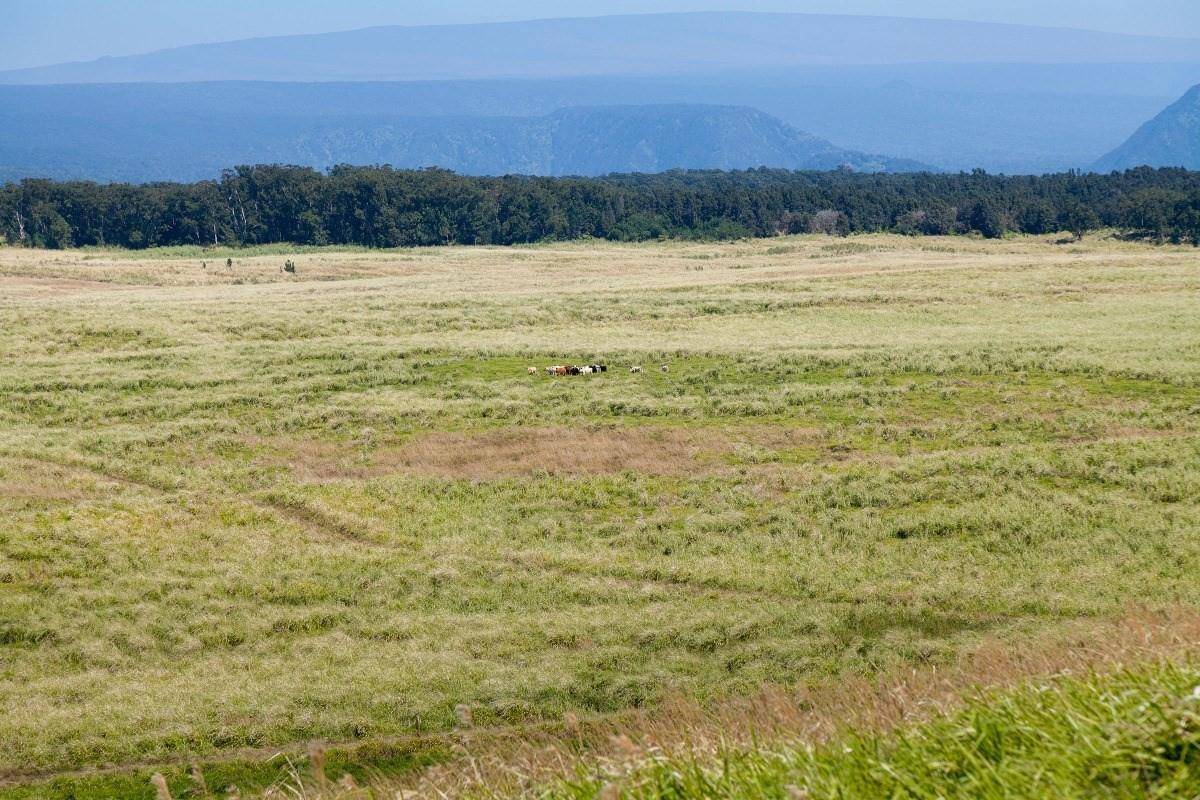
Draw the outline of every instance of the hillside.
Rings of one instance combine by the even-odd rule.
[[[512,80],[315,83],[250,82],[106,84],[0,86],[0,179],[42,174],[64,177],[197,179],[261,153],[272,138],[302,136],[333,121],[344,126],[361,120],[364,126],[397,125],[417,117],[538,117],[576,106],[657,105],[735,105],[752,107],[848,150],[880,153],[950,169],[1035,174],[1084,167],[1125,140],[1145,121],[1200,79],[1200,65],[1146,65],[982,65],[975,67],[936,65],[805,69],[710,76]],[[187,148],[169,145],[187,131]]]
[[[379,164],[418,168],[434,165],[467,174],[597,175],[613,172],[656,172],[678,167],[731,169],[762,166],[824,170],[847,166],[860,171],[919,171],[933,168],[919,162],[851,151],[797,130],[762,112],[740,107],[699,105],[659,105],[572,108],[537,117],[410,117],[376,114],[306,115],[295,111],[170,113],[154,107],[117,116],[78,110],[59,113],[10,109],[0,113],[0,178],[43,177],[138,182],[211,178],[237,163],[285,163],[324,168],[340,163]]]
[[[0,83],[37,83],[247,80],[315,81],[338,80],[395,80],[613,75],[694,74],[819,65],[931,63],[1144,63],[1195,62],[1200,43],[1191,40],[945,20],[833,15],[703,12],[421,27],[390,26],[316,35],[286,36],[190,46],[139,55],[2,72]]]
[[[1158,167],[1176,166],[1195,170],[1200,169],[1200,84],[1191,89],[1179,100],[1143,126],[1123,145],[1097,162],[1095,168],[1099,171],[1117,170],[1146,165]]]

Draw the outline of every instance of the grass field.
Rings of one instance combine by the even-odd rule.
[[[673,693],[700,700],[753,694],[762,687],[947,664],[984,641],[1020,643],[1080,621],[1115,617],[1134,602],[1153,608],[1200,602],[1200,259],[1195,250],[1101,240],[872,238],[799,237],[729,244],[581,244],[404,251],[0,251],[0,717],[0,797],[79,796],[91,770],[110,796],[127,767],[212,760],[250,787],[268,773],[250,766],[311,740],[363,744],[360,767],[396,771],[447,755],[438,740],[468,708],[476,727],[496,730],[652,708]],[[599,361],[612,365],[604,375],[554,379],[526,367]]]

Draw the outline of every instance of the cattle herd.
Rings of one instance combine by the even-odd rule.
[[[555,365],[544,367],[545,372],[551,376],[567,376],[606,373],[609,365],[601,364],[590,364],[585,366],[569,365]],[[634,365],[629,368],[629,373],[643,373],[643,367]],[[540,371],[537,367],[531,366],[526,369],[530,375],[537,375]],[[659,368],[664,373],[669,371],[669,367],[666,363]]]
[[[569,365],[557,365],[545,367],[545,370],[549,375],[554,376],[592,374],[596,374],[608,371],[608,366],[603,364],[591,364],[583,366]],[[536,368],[530,368],[531,373],[536,372]]]

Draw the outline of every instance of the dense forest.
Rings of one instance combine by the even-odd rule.
[[[1007,232],[1084,234],[1101,227],[1159,240],[1200,242],[1200,173],[1177,169],[1139,169],[1106,175],[1069,173],[1036,177],[993,176],[980,171],[957,174],[862,174],[849,171],[801,172],[768,169],[615,175],[598,178],[468,177],[437,169],[413,171],[379,167],[335,167],[327,173],[301,167],[255,166],[228,170],[219,180],[185,184],[107,184],[29,180],[0,186],[0,232],[10,244],[56,248],[94,244],[138,248],[172,245],[307,244],[352,244],[376,247],[453,244],[507,244],[588,237],[630,241],[669,237],[724,239],[810,231],[832,234],[887,231],[914,234],[972,233],[995,238]]]

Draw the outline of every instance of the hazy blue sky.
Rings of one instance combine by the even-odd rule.
[[[129,54],[185,44],[280,34],[320,32],[386,24],[433,24],[662,11],[707,10],[747,10],[879,14],[952,18],[1089,28],[1114,31],[1200,37],[1200,0],[500,0],[441,0],[437,2],[408,2],[401,0],[97,0],[0,0],[0,69]]]

